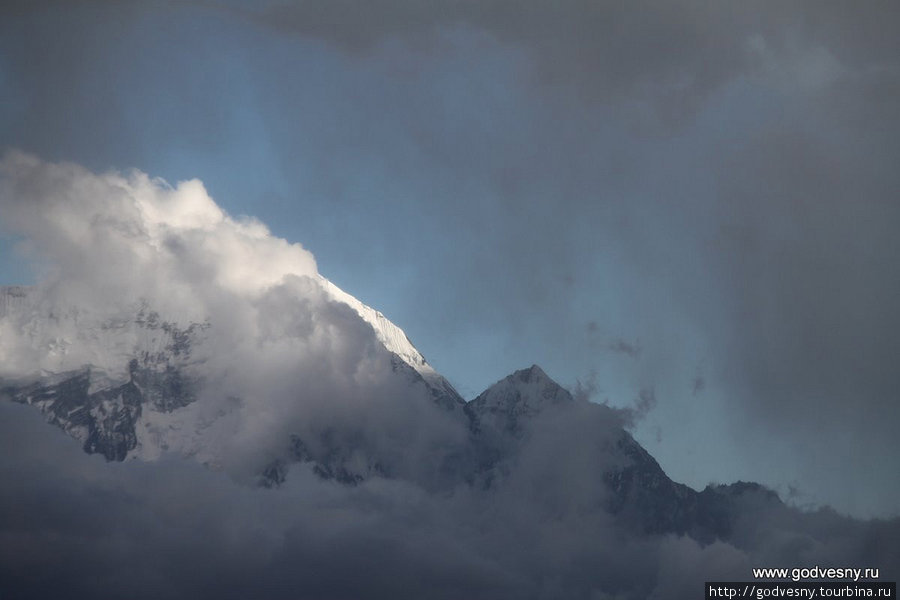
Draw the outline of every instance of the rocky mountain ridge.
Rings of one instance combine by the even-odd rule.
[[[295,467],[310,469],[317,477],[351,486],[374,477],[408,480],[424,488],[451,491],[461,486],[488,493],[534,487],[536,477],[551,480],[561,471],[584,484],[579,494],[555,496],[550,489],[548,505],[562,511],[601,510],[642,534],[684,534],[706,543],[730,536],[737,516],[736,504],[744,497],[755,496],[774,506],[781,505],[776,495],[755,484],[709,487],[701,493],[669,479],[654,458],[625,430],[623,416],[612,408],[577,399],[535,365],[504,378],[467,403],[461,399],[449,383],[427,364],[402,331],[375,311],[333,288],[330,296],[354,309],[372,328],[389,354],[395,379],[427,399],[433,410],[444,413],[455,432],[451,442],[425,442],[424,449],[398,448],[406,461],[375,443],[368,431],[333,424],[287,434],[282,453],[257,467],[259,483],[270,488],[282,485]],[[116,365],[92,365],[57,373],[44,372],[28,381],[6,378],[0,381],[0,393],[13,401],[39,408],[49,423],[61,428],[81,443],[84,452],[100,454],[112,462],[138,458],[149,460],[171,451],[197,456],[214,466],[217,460],[202,453],[203,430],[191,426],[187,418],[203,388],[203,373],[193,355],[193,345],[206,334],[209,323],[192,323],[181,327],[144,307],[127,323],[119,319],[113,331],[139,333],[131,353],[115,359],[127,362],[127,375],[111,375]],[[1,319],[29,311],[27,288],[4,288]],[[192,434],[196,438],[173,446],[173,432]],[[556,435],[560,429],[573,432],[571,436]]]

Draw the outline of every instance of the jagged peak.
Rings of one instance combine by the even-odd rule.
[[[532,366],[526,369],[522,369],[515,372],[510,376],[517,379],[518,379],[526,383],[533,382],[540,382],[547,381],[555,383],[537,364],[532,364]]]
[[[542,411],[546,406],[572,403],[574,400],[570,393],[546,374],[536,363],[529,368],[518,370],[492,385],[470,403],[476,411],[507,412],[534,414]]]
[[[518,370],[494,384],[485,391],[485,393],[495,389],[501,389],[511,386],[519,388],[533,388],[541,391],[548,390],[555,393],[558,389],[566,395],[569,395],[565,389],[548,375],[540,366],[534,364],[527,368]]]

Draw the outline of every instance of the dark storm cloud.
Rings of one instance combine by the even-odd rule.
[[[465,26],[485,30],[503,42],[526,46],[539,66],[541,79],[549,83],[569,82],[585,88],[588,93],[604,99],[641,89],[652,97],[666,95],[672,100],[690,103],[689,97],[703,94],[744,64],[742,41],[729,35],[749,18],[744,11],[708,3],[665,4],[655,3],[622,4],[578,1],[557,3],[492,1],[486,2],[411,2],[390,0],[368,3],[311,1],[279,4],[250,15],[258,21],[285,32],[321,38],[353,52],[369,51],[388,38],[432,39],[441,29]]]
[[[731,79],[761,66],[753,41],[766,40],[770,58],[785,59],[798,50],[820,45],[835,53],[837,59],[850,65],[883,67],[894,61],[900,48],[892,32],[898,9],[891,2],[869,3],[865,10],[850,10],[841,2],[787,2],[763,7],[695,1],[678,3],[650,2],[622,3],[573,0],[552,3],[491,0],[484,2],[431,0],[424,2],[381,0],[366,3],[297,0],[242,13],[253,20],[283,32],[323,39],[353,53],[369,52],[386,39],[407,39],[429,48],[440,30],[463,26],[485,31],[502,42],[525,47],[538,69],[539,79],[542,83],[571,85],[593,100],[646,100],[662,123],[677,121],[699,109],[708,94]],[[655,117],[652,113],[642,112],[634,116]]]
[[[187,148],[208,148],[225,143],[231,124],[211,88],[223,89],[222,75],[203,68],[197,73],[185,68],[181,56],[206,57],[214,50],[195,37],[179,18],[191,15],[189,6],[163,2],[141,2],[106,0],[89,0],[82,2],[45,2],[13,4],[0,24],[0,80],[5,83],[6,103],[0,123],[3,148],[13,146],[58,159],[78,159],[95,168],[124,167],[123,161],[136,164],[159,152],[161,140]],[[227,61],[227,48],[215,51]],[[170,38],[161,47],[157,36]]]
[[[885,157],[900,155],[896,139],[898,120],[879,109],[884,99],[866,98],[867,91],[850,92],[851,81],[826,85],[824,103],[803,98],[797,104],[813,116],[793,123],[777,122],[749,134],[746,143],[725,150],[713,162],[717,181],[716,202],[709,204],[718,222],[703,244],[710,277],[704,286],[715,299],[693,306],[693,320],[701,324],[707,338],[726,351],[708,360],[700,389],[711,390],[710,382],[726,380],[731,390],[725,402],[740,415],[750,415],[749,426],[774,433],[777,438],[795,440],[793,456],[803,467],[804,490],[829,488],[828,475],[816,466],[824,463],[841,472],[860,473],[860,464],[873,464],[899,451],[889,424],[900,420],[900,382],[896,367],[900,326],[900,246],[894,233],[900,221],[900,179]],[[858,478],[859,489],[881,488],[891,496],[900,488],[900,476],[888,472]],[[858,511],[867,504],[859,493],[843,493],[839,503],[847,510]],[[856,107],[838,104],[836,97],[854,96]],[[885,503],[878,512],[889,515],[897,512],[896,504]],[[859,110],[860,105],[874,106],[866,119]],[[892,85],[884,91],[895,100],[900,99]]]
[[[900,349],[900,312],[897,308],[900,297],[900,245],[896,233],[900,210],[896,193],[900,178],[883,173],[876,179],[868,179],[864,163],[841,156],[842,149],[818,137],[798,131],[764,131],[744,149],[731,155],[730,180],[722,183],[720,208],[728,213],[711,255],[731,297],[728,301],[738,313],[742,353],[733,358],[747,365],[747,372],[760,392],[761,403],[776,403],[778,394],[804,388],[811,394],[798,394],[798,410],[830,401],[851,404],[861,395],[870,409],[896,408],[900,379],[892,364]]]

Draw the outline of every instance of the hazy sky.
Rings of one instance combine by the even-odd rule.
[[[771,485],[798,503],[826,502],[857,515],[897,515],[900,402],[900,71],[900,11],[894,2],[782,2],[748,7],[744,3],[460,2],[377,0],[242,4],[235,2],[6,2],[0,14],[0,147],[30,152],[47,161],[72,161],[96,172],[136,169],[173,182],[197,177],[228,213],[258,217],[277,235],[310,250],[321,273],[401,326],[430,362],[468,398],[515,369],[537,363],[562,384],[590,389],[596,400],[641,409],[635,434],[674,479],[694,485],[748,478]],[[19,234],[0,216],[8,234],[0,248],[0,284],[34,280],[13,249]]]

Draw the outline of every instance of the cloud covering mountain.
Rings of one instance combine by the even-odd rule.
[[[155,436],[138,437],[133,460],[114,462],[83,453],[71,437],[45,423],[36,407],[0,401],[0,479],[11,484],[0,487],[0,585],[15,597],[246,598],[674,598],[698,595],[705,580],[747,579],[754,565],[831,564],[880,567],[888,577],[900,564],[900,523],[893,521],[856,521],[825,509],[803,513],[757,485],[712,486],[700,493],[671,481],[624,428],[632,414],[570,395],[537,367],[518,371],[465,404],[402,336],[320,278],[312,254],[271,234],[260,222],[224,213],[196,180],[172,186],[138,172],[96,174],[72,163],[51,163],[14,151],[0,161],[0,205],[5,225],[22,238],[23,250],[41,266],[42,281],[4,304],[0,326],[0,377],[5,395],[21,400],[21,391],[89,366],[90,390],[134,383],[142,396],[142,419],[154,413]],[[151,406],[148,382],[135,373],[168,373],[171,367],[196,386],[188,403]],[[125,391],[101,401],[124,401]]]
[[[410,444],[422,433],[439,440],[442,414],[431,408],[424,379],[397,382],[393,357],[361,314],[338,298],[336,289],[318,276],[312,255],[300,246],[272,236],[262,224],[251,219],[236,220],[223,213],[196,180],[173,187],[140,173],[95,175],[73,164],[49,164],[15,152],[3,160],[0,199],[6,223],[27,238],[27,250],[46,266],[46,278],[27,295],[35,307],[10,314],[2,323],[2,375],[20,379],[47,373],[65,373],[93,364],[109,378],[127,381],[132,357],[156,352],[170,343],[165,324],[187,336],[191,353],[175,357],[187,376],[202,381],[190,420],[176,427],[206,432],[199,438],[169,432],[176,424],[161,422],[148,435],[164,435],[164,444],[201,457],[253,476],[266,454],[275,456],[289,438],[323,414],[346,421],[364,421],[382,437],[403,439]],[[417,355],[406,358],[428,375],[430,369],[413,349],[397,348],[399,341],[389,344],[393,350]],[[163,325],[131,326],[139,314]]]

